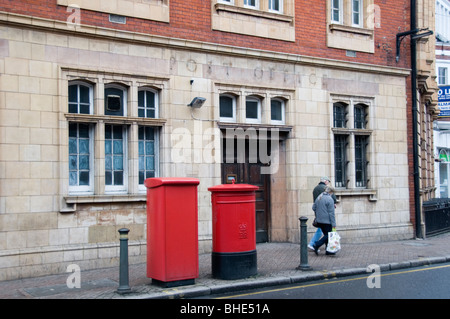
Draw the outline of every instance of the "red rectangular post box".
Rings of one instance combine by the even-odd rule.
[[[212,228],[213,241],[212,264],[212,273],[213,277],[223,279],[238,279],[248,277],[257,274],[256,236],[255,213],[255,192],[259,187],[246,184],[225,184],[208,188],[211,193],[213,230]]]
[[[192,178],[148,178],[144,183],[147,189],[147,277],[152,278],[153,283],[167,287],[193,284],[199,273],[198,256],[198,210],[197,187],[200,180]]]

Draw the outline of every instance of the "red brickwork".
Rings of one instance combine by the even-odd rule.
[[[326,1],[315,1],[299,0],[295,1],[295,16],[296,38],[295,43],[211,30],[211,2],[203,0],[170,0],[170,23],[152,21],[128,17],[125,25],[110,23],[107,14],[93,11],[81,10],[81,20],[82,24],[118,29],[158,35],[231,45],[320,57],[383,65],[405,67],[409,66],[408,50],[403,50],[401,59],[399,63],[395,62],[395,34],[409,29],[409,0],[381,0],[375,1],[375,5],[380,6],[381,22],[380,28],[375,29],[375,54],[358,52],[356,59],[347,57],[345,50],[328,48],[326,42]],[[4,11],[64,21],[70,16],[71,12],[67,12],[66,7],[57,5],[55,0],[0,0],[0,11]],[[403,48],[407,48],[407,38],[402,42]]]

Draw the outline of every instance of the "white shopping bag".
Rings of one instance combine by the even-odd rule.
[[[328,235],[328,244],[326,250],[327,252],[334,253],[338,252],[341,248],[340,243],[340,237],[338,233],[336,232],[329,232]]]

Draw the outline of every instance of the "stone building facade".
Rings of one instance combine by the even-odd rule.
[[[198,190],[199,252],[211,251],[211,208],[209,187],[232,181],[258,185],[256,218],[258,241],[279,241],[298,242],[298,218],[303,215],[312,218],[312,190],[324,175],[329,176],[336,187],[338,228],[344,241],[375,241],[414,237],[411,207],[408,112],[410,96],[408,51],[397,64],[395,60],[395,34],[409,28],[409,1],[325,1],[311,4],[307,1],[281,0],[214,0],[210,1],[152,0],[79,1],[48,0],[44,1],[0,1],[0,280],[65,272],[67,265],[78,264],[82,270],[116,265],[118,260],[118,228],[129,227],[130,263],[144,262],[146,251],[146,198],[143,180],[150,177],[196,177],[201,181]],[[196,97],[207,99],[200,108],[187,106]]]

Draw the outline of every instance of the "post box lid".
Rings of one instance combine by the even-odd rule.
[[[232,183],[234,184],[224,184],[215,186],[208,188],[209,191],[214,192],[225,192],[230,191],[234,192],[238,191],[254,191],[259,189],[259,187],[257,186],[246,184],[236,184]]]
[[[148,178],[144,181],[144,185],[148,188],[153,188],[165,185],[175,185],[179,186],[184,185],[197,185],[200,183],[199,179],[194,178],[176,177],[166,177],[164,178]]]

